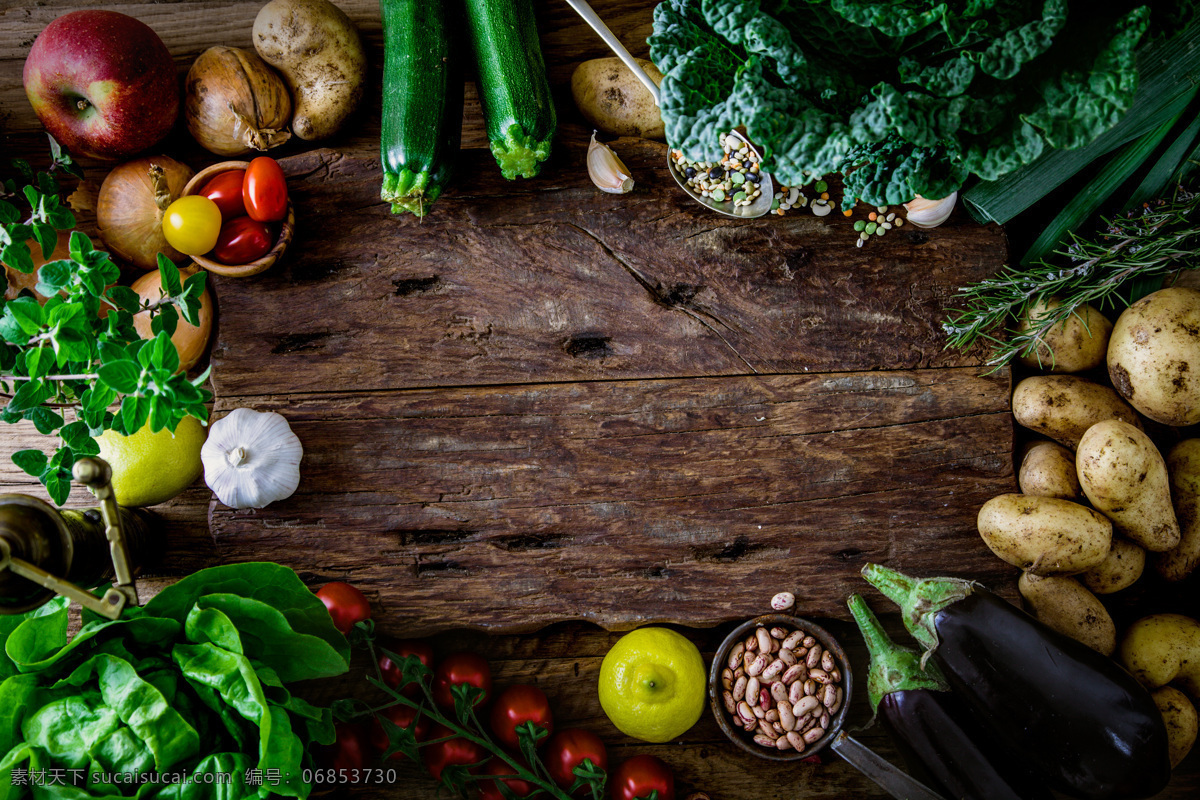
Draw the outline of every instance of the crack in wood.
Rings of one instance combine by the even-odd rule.
[[[332,336],[333,332],[313,332],[311,333],[302,333],[288,334],[280,337],[277,343],[270,352],[276,355],[307,351],[313,351],[322,349],[324,340]]]
[[[395,288],[394,296],[403,297],[415,294],[422,294],[427,293],[436,288],[441,282],[440,276],[434,275],[429,277],[417,278],[403,278],[393,279],[392,283]]]
[[[576,334],[566,339],[562,344],[563,351],[575,358],[603,358],[612,354],[610,346],[611,337],[589,334]]]

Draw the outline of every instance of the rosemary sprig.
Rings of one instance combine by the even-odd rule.
[[[1127,302],[1118,292],[1131,280],[1173,276],[1184,270],[1200,268],[1200,221],[1195,217],[1200,205],[1200,195],[1178,187],[1171,197],[1144,204],[1125,215],[1104,220],[1100,232],[1093,240],[1070,233],[1068,246],[1055,252],[1056,263],[1040,261],[1024,269],[1007,267],[991,278],[958,290],[956,297],[962,299],[964,308],[952,312],[942,326],[948,337],[947,348],[966,349],[981,340],[993,344],[986,365],[998,368],[1013,358],[1031,354],[1055,326],[1062,325],[1086,303],[1100,310]],[[1033,320],[1024,331],[1019,323],[1026,308],[1055,296],[1060,304]]]

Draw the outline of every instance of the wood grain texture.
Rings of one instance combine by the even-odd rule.
[[[926,371],[581,383],[219,400],[219,409],[241,404],[283,412],[307,449],[298,494],[260,511],[234,511],[214,504],[209,524],[218,560],[278,559],[319,580],[347,579],[364,588],[378,606],[383,629],[426,632],[465,626],[509,631],[533,630],[560,619],[585,619],[616,629],[662,620],[703,626],[747,616],[778,590],[794,590],[806,614],[845,616],[842,602],[864,561],[879,560],[918,572],[948,571],[989,581],[1012,575],[981,543],[973,524],[977,507],[1013,486],[1006,376],[982,378],[967,368]],[[176,556],[172,565],[184,569],[204,566]]]

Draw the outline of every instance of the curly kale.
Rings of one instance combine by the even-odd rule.
[[[740,126],[762,147],[766,165],[783,184],[801,184],[820,174],[846,172],[848,191],[873,204],[895,204],[919,195],[938,198],[958,188],[971,173],[992,180],[1036,159],[1044,150],[1084,146],[1116,123],[1130,106],[1139,81],[1134,57],[1152,22],[1150,3],[1039,0],[663,0],[655,10],[650,56],[663,72],[662,111],[669,143],[695,160],[711,160],[720,153],[719,134]],[[1155,4],[1159,28],[1186,2]]]

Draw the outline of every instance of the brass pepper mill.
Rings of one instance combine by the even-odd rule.
[[[161,540],[161,519],[147,510],[119,508],[112,491],[110,466],[99,458],[84,457],[73,465],[73,479],[89,487],[100,503],[99,509],[59,510],[37,498],[19,494],[0,494],[0,614],[17,614],[36,609],[58,593],[102,616],[116,620],[127,605],[139,603],[133,574],[154,555]],[[97,586],[108,579],[114,582],[99,598],[83,587]]]

